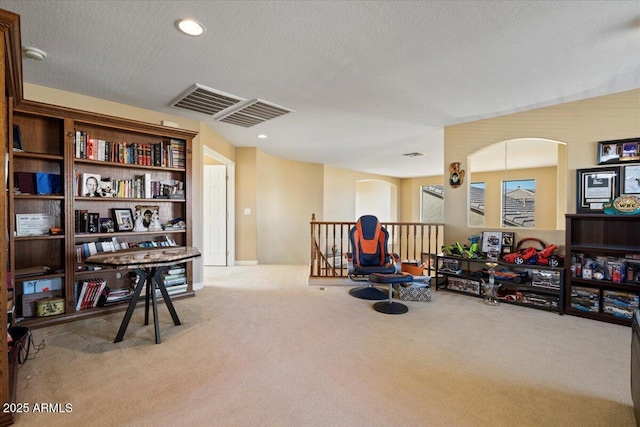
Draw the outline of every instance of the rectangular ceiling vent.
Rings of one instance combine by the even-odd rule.
[[[234,108],[227,112],[223,112],[214,117],[216,120],[245,127],[250,127],[263,122],[270,120],[288,113],[293,112],[293,110],[259,99],[255,99],[246,103]]]
[[[220,91],[197,84],[195,84],[181,95],[172,101],[170,105],[177,107],[210,115],[214,115],[239,103],[246,100],[245,99]]]

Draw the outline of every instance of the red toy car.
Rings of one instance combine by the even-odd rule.
[[[563,261],[563,257],[559,256],[554,253],[557,248],[557,245],[547,245],[542,240],[535,238],[526,238],[519,241],[516,248],[516,252],[504,255],[503,259],[505,262],[517,264],[530,264],[547,265],[553,267],[559,267]],[[532,247],[521,248],[522,244],[528,241],[534,241],[540,245],[542,249],[536,249]]]

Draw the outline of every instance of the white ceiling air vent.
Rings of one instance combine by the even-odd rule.
[[[227,112],[223,112],[215,117],[216,120],[245,127],[250,127],[255,125],[294,111],[287,108],[259,99],[253,100],[234,108]]]
[[[210,115],[214,115],[245,100],[245,99],[220,91],[197,84],[195,84],[181,95],[171,102],[172,106],[203,113]]]

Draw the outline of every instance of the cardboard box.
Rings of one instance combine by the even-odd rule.
[[[58,277],[53,278],[43,279],[36,280],[23,281],[23,294],[30,294],[44,292],[54,291],[58,291],[62,289],[62,278]]]
[[[468,293],[475,295],[480,295],[480,282],[464,278],[460,278],[448,276],[447,279],[447,289],[454,290],[461,292]]]
[[[36,301],[42,299],[49,297],[61,297],[61,291],[52,291],[50,292],[44,292],[22,295],[22,306],[21,304],[22,312],[22,317],[32,317],[36,315]]]

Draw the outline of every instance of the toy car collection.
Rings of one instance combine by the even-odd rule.
[[[560,267],[564,260],[563,257],[555,254],[558,245],[548,245],[541,240],[536,238],[525,238],[518,242],[515,252],[502,256],[505,262],[517,264],[528,264],[547,265],[553,267]],[[540,245],[541,249],[537,249],[533,247],[520,247],[527,242],[535,242]]]

